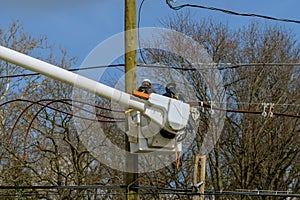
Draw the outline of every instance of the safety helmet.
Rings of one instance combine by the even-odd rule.
[[[144,87],[151,87],[152,84],[150,80],[149,79],[145,79],[143,80],[141,85]]]
[[[169,82],[166,86],[166,88],[167,88],[171,87],[169,86],[176,87],[176,84],[173,82]]]
[[[167,84],[165,88],[166,92],[172,94],[172,95],[176,95],[177,93],[176,84],[172,82],[171,82]]]
[[[147,82],[151,84],[152,84],[150,80],[148,79],[144,79],[142,82],[142,83]]]

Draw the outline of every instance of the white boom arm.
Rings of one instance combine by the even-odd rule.
[[[4,60],[35,72],[37,72],[51,78],[64,82],[68,84],[87,91],[94,93],[99,96],[115,101],[121,104],[130,106],[130,107],[140,111],[144,111],[145,107],[143,103],[136,101],[130,100],[130,95],[126,93],[95,81],[74,73],[53,65],[29,56],[7,48],[0,45],[0,58]]]
[[[174,134],[186,126],[189,116],[189,105],[179,101],[156,94],[150,95],[150,99],[146,103],[136,100],[129,94],[108,86],[66,70],[29,56],[7,48],[0,45],[0,59],[17,65],[52,78],[66,83],[73,86],[93,93],[97,95],[111,100],[139,111],[150,118],[160,126],[165,128]]]

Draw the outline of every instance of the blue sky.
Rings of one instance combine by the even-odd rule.
[[[19,20],[23,25],[25,32],[35,36],[46,35],[51,43],[66,49],[69,55],[78,57],[79,64],[96,45],[110,37],[124,30],[124,0],[43,0],[6,0],[1,2],[0,11],[0,27],[4,28],[8,28],[12,21]],[[280,18],[287,18],[296,20],[300,20],[300,14],[299,10],[300,4],[299,0],[233,0],[182,0],[176,2],[181,2],[216,7],[234,11],[267,15]],[[179,11],[172,10],[166,5],[165,0],[145,0],[142,10],[141,21],[141,27],[146,27],[161,26],[159,20],[169,16]],[[218,12],[192,8],[185,8],[181,10],[189,9],[197,18],[206,17],[210,17],[228,24],[234,28],[245,25],[255,19],[265,23],[276,23],[269,20],[247,17],[234,16]],[[300,37],[300,24],[277,22],[280,25],[293,29],[298,40]],[[141,0],[137,0],[137,8],[141,2]]]

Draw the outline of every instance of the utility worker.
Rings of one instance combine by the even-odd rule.
[[[166,92],[162,95],[164,96],[175,99],[179,100],[184,101],[182,95],[179,94],[176,87],[176,84],[172,82],[171,82],[167,84],[165,88]],[[172,133],[170,133],[164,129],[161,129],[160,132],[161,135],[166,138],[171,139],[175,138],[176,135]]]
[[[144,79],[141,84],[141,85],[138,89],[139,92],[142,92],[147,94],[156,93],[156,91],[152,88],[152,84],[150,80],[148,79]]]
[[[166,91],[167,92],[162,95],[165,96],[176,99],[184,101],[183,100],[183,98],[181,94],[179,93],[178,92],[176,86],[176,84],[172,82],[170,83],[168,83],[165,88]]]

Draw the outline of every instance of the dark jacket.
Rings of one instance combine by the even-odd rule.
[[[163,94],[163,96],[165,96],[179,100],[184,101],[184,100],[183,96],[179,93],[177,91],[175,87],[173,88],[166,88],[166,93]]]
[[[143,92],[147,94],[156,93],[156,91],[152,88],[150,84],[146,83],[142,83],[142,84],[138,89],[138,91]]]

